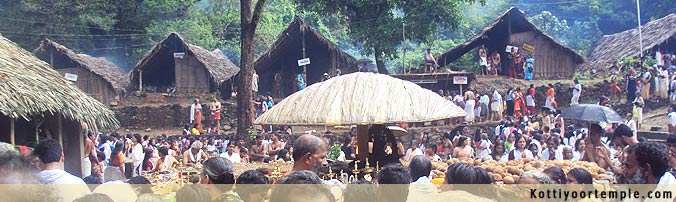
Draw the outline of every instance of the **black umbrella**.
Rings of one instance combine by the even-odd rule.
[[[570,107],[561,113],[562,118],[575,120],[595,122],[621,123],[625,122],[620,115],[612,109],[610,108],[595,104],[579,104]]]
[[[547,106],[543,106],[540,108],[544,111],[548,111],[549,113],[556,114],[557,110],[552,107]]]

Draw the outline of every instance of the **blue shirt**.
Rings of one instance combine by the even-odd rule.
[[[297,76],[298,82],[297,80],[297,85],[299,89],[299,90],[303,90],[305,87],[305,82],[302,75],[300,74],[298,74]]]

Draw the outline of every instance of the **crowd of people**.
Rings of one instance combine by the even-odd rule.
[[[199,179],[182,187],[172,196],[175,201],[290,201],[305,199],[316,201],[335,201],[339,198],[346,202],[375,197],[380,200],[396,201],[419,200],[443,195],[445,190],[439,190],[435,187],[413,186],[407,188],[382,186],[389,184],[431,185],[432,162],[440,160],[439,153],[449,158],[478,158],[502,161],[525,158],[591,161],[614,172],[619,183],[634,184],[676,184],[676,179],[670,171],[676,167],[676,156],[672,150],[676,150],[676,135],[669,135],[667,147],[661,143],[638,141],[626,125],[618,125],[611,134],[604,137],[602,127],[594,123],[588,130],[571,130],[561,133],[573,135],[559,135],[557,129],[550,135],[520,133],[526,129],[519,125],[507,124],[495,138],[487,138],[485,134],[481,135],[481,143],[475,145],[465,127],[451,141],[457,143],[450,155],[444,155],[445,148],[437,154],[436,144],[445,145],[444,137],[435,138],[435,143],[427,144],[426,135],[421,135],[420,144],[413,145],[405,152],[407,157],[396,163],[384,164],[371,180],[352,180],[350,184],[365,184],[374,186],[360,186],[358,190],[348,188],[337,193],[325,186],[278,186],[274,188],[265,185],[272,183],[279,184],[333,184],[342,182],[322,179],[328,166],[335,166],[327,161],[330,143],[324,138],[308,134],[300,136],[293,141],[294,152],[288,156],[293,160],[293,168],[278,180],[272,181],[268,176],[270,171],[266,169],[248,170],[236,176],[234,169],[236,159],[208,154],[213,150],[196,139],[192,142],[177,140],[182,146],[171,143],[148,141],[144,147],[142,137],[139,142],[132,140],[133,147],[140,145],[150,154],[153,144],[160,145],[160,160],[169,167],[179,163],[202,165]],[[1,183],[86,184],[102,184],[91,189],[87,186],[77,187],[70,186],[67,191],[55,189],[57,196],[67,201],[158,201],[161,197],[154,194],[149,187],[150,181],[141,175],[126,179],[112,159],[101,158],[94,166],[109,164],[103,177],[93,174],[82,179],[64,171],[64,157],[62,148],[56,140],[47,139],[38,144],[31,156],[22,156],[10,146],[2,145],[0,152]],[[534,170],[523,172],[516,184],[591,184],[595,182],[589,171],[579,168],[572,169],[565,173],[560,167],[552,166],[542,172]],[[463,163],[455,163],[448,166],[443,180],[445,184],[496,184],[495,180],[484,168]],[[455,191],[461,190],[480,196],[486,195],[480,190],[455,187]],[[189,148],[181,155],[166,152],[181,147]],[[125,148],[124,139],[118,145],[116,135],[111,136],[110,142]],[[156,169],[153,164],[140,163],[145,171]],[[232,155],[234,149],[229,142],[225,153]],[[349,168],[343,167],[334,171],[349,173]],[[105,187],[109,184],[129,186],[117,186],[113,189]],[[113,148],[116,153],[127,151]],[[152,155],[145,155],[144,161],[148,160]],[[479,151],[472,149],[464,150],[475,146]],[[253,185],[257,186],[235,186],[233,185]],[[277,150],[271,145],[269,150]],[[272,188],[271,194],[265,194]]]

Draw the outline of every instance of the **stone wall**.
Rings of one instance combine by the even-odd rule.
[[[126,106],[113,109],[115,113],[123,128],[132,129],[161,128],[180,128],[187,124],[188,124],[190,115],[190,106],[183,106],[176,104],[171,105],[149,106],[137,107],[139,106]],[[227,103],[223,103],[223,108],[221,116],[221,126],[223,130],[228,130],[234,128],[236,121],[235,117],[236,109],[234,105]],[[209,109],[207,104],[203,104],[203,122],[206,128],[206,124],[210,123],[209,118]]]

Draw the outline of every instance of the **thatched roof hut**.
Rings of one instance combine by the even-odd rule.
[[[130,74],[130,89],[138,91],[140,82],[144,89],[148,88],[160,92],[165,92],[166,88],[175,87],[177,93],[207,93],[216,91],[221,83],[226,81],[238,73],[240,68],[235,65],[222,54],[215,54],[201,47],[190,44],[179,33],[170,33],[167,37],[154,46],[135,67]]]
[[[107,128],[119,128],[119,123],[115,118],[114,113],[104,105],[95,99],[87,95],[64,78],[47,64],[9,40],[1,36],[0,38],[0,141],[24,145],[36,143],[38,137],[50,137],[58,140],[63,143],[65,158],[65,169],[71,173],[77,175],[81,173],[81,165],[83,157],[83,139],[81,123],[86,123],[90,129]]]
[[[266,52],[261,55],[254,64],[255,68],[260,77],[259,92],[264,93],[268,92],[275,94],[273,89],[275,80],[275,73],[281,75],[281,95],[275,95],[278,97],[284,97],[294,92],[293,83],[295,77],[303,68],[298,65],[298,60],[305,58],[310,58],[310,63],[307,67],[307,85],[321,81],[323,74],[327,73],[334,77],[337,68],[344,74],[358,71],[357,66],[356,59],[339,48],[333,43],[327,39],[319,32],[303,21],[300,17],[296,16],[286,29],[281,32],[275,41]],[[305,57],[303,54],[305,48]]]
[[[638,27],[615,34],[603,36],[596,44],[589,54],[588,62],[583,65],[583,70],[604,70],[610,67],[616,62],[625,58],[630,57],[639,56],[640,50],[639,36]],[[676,12],[660,19],[648,23],[642,26],[642,33],[644,52],[651,52],[660,48],[674,52],[676,52],[676,22]]]
[[[33,51],[35,56],[48,63],[61,74],[66,74],[66,73],[78,75],[77,81],[75,82],[77,86],[91,96],[104,103],[120,101],[120,97],[125,93],[125,89],[129,82],[127,75],[118,67],[111,62],[103,58],[97,58],[84,54],[78,54],[64,46],[49,39],[44,39],[38,48]]]
[[[561,44],[551,37],[540,30],[528,20],[526,14],[517,8],[512,7],[500,16],[475,36],[466,42],[457,46],[438,56],[436,58],[441,66],[446,66],[453,62],[468,52],[483,45],[487,47],[489,56],[495,50],[502,56],[501,59],[504,69],[506,65],[511,63],[506,56],[507,52],[505,50],[508,45],[522,47],[526,44],[534,47],[533,56],[535,60],[533,76],[537,79],[572,78],[578,65],[584,62],[584,58],[572,49]],[[525,54],[524,48],[520,48],[520,53]]]

